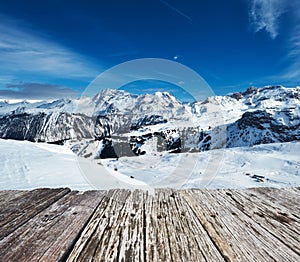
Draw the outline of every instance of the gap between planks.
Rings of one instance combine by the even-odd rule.
[[[298,205],[300,198],[300,188],[278,189],[266,188],[264,189],[230,190],[186,190],[156,189],[154,196],[139,190],[132,191],[123,190],[72,192],[68,189],[39,189],[31,191],[0,191],[0,253],[1,261],[168,261],[264,261],[268,260],[287,261],[300,261],[299,253],[299,232],[300,218]]]

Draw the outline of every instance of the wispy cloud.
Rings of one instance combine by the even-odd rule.
[[[0,90],[0,97],[7,99],[43,99],[48,100],[46,99],[68,98],[73,98],[77,96],[77,92],[73,90],[59,85],[55,85],[38,83],[20,83],[18,84],[8,84],[5,90]]]
[[[290,36],[287,40],[287,49],[288,51],[286,56],[286,60],[289,61],[289,65],[280,77],[288,85],[300,85],[300,1],[293,0],[287,1],[290,5],[290,9],[289,16],[292,21],[293,21],[290,26],[290,30],[291,32]]]
[[[251,0],[251,7],[249,13],[250,18],[250,22],[255,32],[260,32],[258,31],[264,30],[269,33],[270,37],[274,39],[278,36],[279,32],[279,21],[281,16],[285,11],[287,0]]]
[[[288,60],[291,61],[290,66],[288,66],[287,70],[283,73],[282,78],[283,79],[293,81],[297,80],[299,85],[300,85],[300,24],[298,25],[297,25],[293,31],[293,34],[289,40],[289,51],[287,57]],[[299,3],[299,7],[298,11],[300,12],[300,5]],[[300,13],[299,14],[299,23],[300,21]]]
[[[300,1],[294,0],[286,1],[288,0],[248,0],[250,4],[249,16],[251,25],[256,33],[257,31],[265,30],[273,40],[280,34],[280,29],[281,17],[284,13],[288,13],[290,21],[289,27],[290,35],[285,41],[286,43],[286,54],[283,60],[288,64],[285,70],[283,70],[281,74],[270,76],[265,78],[266,83],[268,81],[272,83],[283,84],[281,83],[293,85],[296,83],[300,84]]]
[[[93,78],[98,75],[100,68],[96,65],[91,63],[83,56],[62,45],[57,43],[46,36],[42,36],[27,26],[21,21],[16,20],[0,15],[0,68],[1,74],[12,75],[33,74],[66,79],[83,78]]]

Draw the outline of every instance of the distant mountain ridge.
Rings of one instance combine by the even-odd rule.
[[[11,104],[5,101],[0,102],[0,138],[56,143],[68,143],[75,153],[88,157],[117,157],[125,155],[135,155],[160,152],[161,151],[179,152],[188,151],[200,151],[226,147],[250,146],[260,144],[278,142],[300,141],[300,87],[292,88],[287,88],[280,86],[269,86],[261,88],[250,87],[244,92],[235,93],[227,96],[215,96],[190,104],[183,104],[173,96],[166,92],[158,92],[154,94],[134,95],[122,90],[104,90],[93,97],[84,97],[80,99],[62,99],[51,102],[42,101],[33,103],[23,102]]]

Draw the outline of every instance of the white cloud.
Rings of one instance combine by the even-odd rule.
[[[58,85],[54,85],[45,83],[20,83],[18,84],[8,84],[5,90],[0,90],[0,97],[7,99],[42,99],[40,100],[48,99],[69,98],[73,98],[78,96],[78,92],[66,87]]]
[[[0,16],[0,68],[1,74],[22,76],[22,74],[34,74],[57,78],[70,79],[79,79],[85,78],[91,79],[95,77],[99,74],[100,68],[97,66],[91,63],[83,56],[49,39],[49,37],[39,35],[29,28],[24,26],[20,21],[8,19],[7,17]]]
[[[284,83],[294,85],[295,83],[299,83],[300,75],[300,1],[296,0],[250,0],[251,6],[249,13],[251,24],[255,32],[264,30],[269,34],[272,39],[274,39],[279,35],[280,21],[281,16],[286,12],[289,14],[289,22],[288,29],[291,35],[286,40],[286,56],[282,59],[289,64],[281,74],[272,76],[266,77],[266,81],[276,81],[276,83],[280,84]]]
[[[259,31],[263,30],[267,31],[272,39],[274,39],[278,36],[279,32],[279,21],[281,16],[285,11],[287,0],[251,0],[251,8],[249,13],[251,25],[252,25],[255,32],[259,32]]]
[[[297,25],[293,31],[293,34],[289,40],[289,52],[287,56],[287,59],[292,62],[291,63],[290,65],[284,73],[282,77],[284,79],[293,81],[296,80],[300,83],[300,25]],[[300,12],[300,7],[299,10]]]
[[[291,47],[290,54],[288,54],[292,57],[296,57],[297,59],[300,55],[300,25],[298,25],[295,29],[293,35],[290,39],[290,43]],[[300,12],[300,9],[299,10]]]

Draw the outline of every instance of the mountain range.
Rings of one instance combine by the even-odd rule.
[[[249,87],[246,91],[224,96],[212,96],[203,101],[198,101],[194,103],[183,103],[167,92],[157,92],[153,94],[135,95],[122,90],[104,90],[92,97],[82,97],[78,99],[63,99],[50,102],[44,101],[31,103],[26,101],[15,103],[5,100],[0,101],[0,138],[60,144],[67,144],[77,155],[89,158],[105,158],[147,154],[156,154],[162,151],[177,152],[195,152],[228,147],[251,146],[261,144],[296,141],[300,141],[300,87],[290,88],[279,86],[267,86],[262,88]]]

